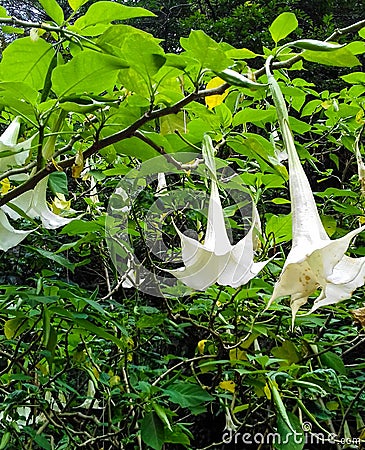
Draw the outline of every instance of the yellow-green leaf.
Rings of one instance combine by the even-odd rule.
[[[40,3],[43,7],[48,16],[55,21],[58,25],[62,25],[64,21],[64,16],[63,11],[61,7],[57,2],[56,0],[39,0]]]
[[[317,51],[305,50],[302,55],[304,59],[308,61],[330,66],[343,67],[351,67],[356,66],[361,64],[357,57],[350,52],[345,46],[339,49],[329,52]]]
[[[73,10],[73,11],[77,11],[80,7],[87,3],[90,0],[68,0],[68,2],[70,6]]]
[[[298,27],[298,22],[294,13],[284,12],[277,17],[273,22],[269,28],[272,38],[276,44],[281,40],[288,36],[288,35]]]
[[[6,338],[8,339],[12,339],[20,334],[26,322],[23,318],[13,318],[15,319],[10,319],[5,322],[4,329],[4,333]]]
[[[321,221],[327,233],[330,237],[335,233],[337,227],[337,223],[335,218],[332,216],[326,215],[322,215],[321,217]]]

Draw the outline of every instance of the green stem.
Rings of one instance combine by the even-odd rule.
[[[296,150],[294,139],[289,124],[289,118],[285,100],[282,93],[279,85],[272,73],[270,69],[273,57],[269,56],[266,62],[265,66],[268,82],[277,113],[280,128],[285,148],[288,154],[289,170],[289,181],[293,220],[293,246],[297,245],[305,239],[310,243],[316,240],[327,240],[329,239],[324,229],[319,216],[312,190]]]
[[[56,32],[61,34],[70,38],[72,37],[80,40],[80,39],[92,45],[94,49],[97,45],[91,40],[83,36],[68,30],[64,28],[47,24],[48,23],[31,22],[19,19],[15,17],[8,17],[6,18],[0,18],[0,23],[5,24],[27,28],[39,28],[49,32]]]
[[[41,170],[43,166],[43,158],[42,151],[44,139],[44,125],[40,125],[39,128],[39,139],[37,149],[37,160],[36,168],[37,172]]]

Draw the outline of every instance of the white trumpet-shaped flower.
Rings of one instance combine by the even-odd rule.
[[[6,129],[0,137],[0,150],[3,151],[7,150],[12,151],[17,143],[18,135],[19,135],[21,120],[20,122],[20,117],[16,117]]]
[[[238,287],[245,284],[259,273],[268,261],[258,262],[253,262],[255,241],[254,227],[257,222],[255,217],[247,235],[235,245],[231,245],[227,233],[223,213],[216,181],[212,179],[211,192],[208,210],[207,227],[204,244],[183,234],[175,227],[181,240],[182,256],[184,267],[168,271],[187,286],[197,290],[203,290],[216,283],[233,287]],[[257,214],[254,207],[254,216]]]
[[[48,179],[48,175],[38,183],[34,189],[25,192],[14,199],[11,203],[23,211],[26,215],[32,219],[39,218],[41,221],[44,228],[51,229],[55,229],[65,225],[75,219],[71,218],[68,218],[55,214],[49,209],[46,198],[46,192]],[[20,215],[8,206],[5,205],[1,208],[13,219],[17,219],[21,217]]]
[[[288,154],[289,168],[289,184],[293,224],[292,229],[293,243],[279,279],[276,284],[267,308],[279,297],[290,296],[293,322],[299,309],[319,287],[322,291],[315,301],[309,313],[313,312],[320,307],[337,303],[343,300],[350,298],[354,290],[364,284],[365,274],[365,258],[351,258],[345,255],[351,240],[359,233],[364,230],[364,226],[350,232],[346,235],[336,240],[330,240],[322,224],[309,182],[304,171],[296,150],[293,137],[288,122],[288,116],[284,98],[276,81],[269,69],[270,59],[268,59],[267,68],[268,79],[274,102],[277,109],[279,122],[284,144]]]
[[[5,213],[0,209],[0,250],[7,251],[11,248],[17,245],[29,234],[35,230],[17,230],[10,224],[8,219]]]
[[[21,121],[20,117],[16,117],[7,128],[0,137],[0,154],[6,155],[1,157],[0,158],[0,172],[4,172],[6,170],[10,167],[14,166],[18,166],[24,164],[29,155],[29,151],[31,146],[31,143],[34,137],[33,136],[25,141],[18,143],[17,142],[20,129]]]

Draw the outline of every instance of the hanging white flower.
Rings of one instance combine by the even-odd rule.
[[[18,143],[17,142],[20,129],[21,121],[20,117],[16,117],[7,128],[0,137],[0,172],[3,172],[14,166],[20,166],[24,164],[29,155],[29,150],[30,150],[32,141],[35,135],[25,141]],[[6,155],[1,157],[1,154]]]
[[[322,224],[309,182],[304,171],[296,150],[294,140],[289,126],[286,105],[278,84],[270,71],[270,57],[266,66],[269,84],[276,108],[284,144],[288,154],[289,166],[289,186],[291,199],[293,240],[291,248],[279,279],[276,284],[267,308],[279,297],[290,296],[293,322],[299,309],[318,288],[322,289],[321,293],[316,299],[309,313],[313,312],[320,307],[337,303],[343,300],[350,298],[354,290],[364,284],[365,274],[365,258],[354,259],[345,255],[351,240],[359,233],[364,230],[365,226],[359,228],[336,240],[330,240]]]
[[[35,188],[24,193],[15,198],[11,203],[22,210],[30,219],[40,219],[44,228],[51,229],[55,229],[65,225],[75,218],[68,218],[55,214],[49,209],[46,198],[46,192],[48,180],[48,175],[38,183]],[[21,217],[20,215],[8,206],[4,205],[1,209],[7,213],[12,219],[17,219]]]
[[[254,231],[257,213],[254,206],[254,215],[251,228],[245,237],[232,247],[227,234],[223,212],[216,181],[212,179],[211,192],[208,210],[207,227],[204,244],[183,234],[175,227],[181,240],[182,256],[184,267],[168,271],[186,285],[197,290],[203,290],[216,283],[230,286],[235,288],[245,284],[258,274],[268,261],[254,262],[254,249],[256,237]]]
[[[5,213],[0,209],[0,250],[7,251],[11,248],[16,246],[29,234],[34,230],[27,231],[21,230],[17,230],[10,224],[8,219]]]

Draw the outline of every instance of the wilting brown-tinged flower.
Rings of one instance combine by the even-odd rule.
[[[270,59],[268,59],[267,68],[268,81],[277,110],[279,122],[284,144],[288,154],[289,168],[289,184],[293,224],[292,229],[293,243],[279,279],[274,287],[274,291],[267,308],[279,297],[290,296],[293,322],[299,309],[318,288],[322,290],[320,294],[315,300],[310,312],[314,312],[320,307],[337,303],[343,300],[350,298],[354,290],[364,284],[365,274],[365,257],[355,259],[345,255],[351,240],[358,234],[365,229],[365,225],[336,240],[331,240],[323,227],[316,205],[311,188],[297,153],[293,137],[289,126],[288,115],[285,102],[279,86],[270,71]]]

